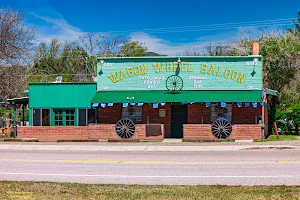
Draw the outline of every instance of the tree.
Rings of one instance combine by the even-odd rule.
[[[239,29],[237,36],[229,45],[232,50],[232,55],[251,55],[251,49],[252,43],[256,41],[260,43],[260,51],[263,58],[263,83],[264,87],[277,90],[279,94],[278,96],[271,96],[269,100],[269,127],[272,127],[272,124],[275,120],[276,107],[277,107],[281,104],[290,104],[296,103],[299,99],[299,94],[300,50],[300,41],[297,23],[295,21],[295,30],[291,29],[284,32],[280,30],[272,29],[267,29],[262,32],[258,38],[251,38],[245,29]],[[272,132],[272,129],[268,130]],[[289,97],[293,96],[293,98]]]
[[[295,30],[294,28],[294,30],[290,28],[288,29],[287,30],[292,33],[299,34],[300,34],[300,9],[298,12],[297,21],[295,21],[293,20]]]
[[[0,67],[0,72],[1,76],[0,81],[0,101],[5,101],[10,98],[13,98],[21,96],[25,89],[26,81],[27,83],[27,78],[26,74],[28,70],[28,67],[27,67],[16,65],[12,66],[4,67]]]
[[[34,60],[34,68],[38,70],[39,73],[50,75],[51,74],[58,74],[62,73],[61,64],[60,62],[61,46],[60,42],[56,39],[51,39],[49,46],[45,43],[41,43],[37,48]]]
[[[179,57],[180,55],[185,56],[200,56],[204,55],[204,54],[200,47],[191,47],[186,49],[185,48],[184,52],[178,53]]]
[[[76,42],[67,42],[62,44],[56,39],[51,39],[49,46],[45,43],[40,44],[36,51],[34,62],[34,70],[32,75],[31,80],[38,81],[54,81],[56,76],[63,76],[63,81],[70,82],[80,82],[87,81],[86,78],[87,76],[91,82],[92,80],[92,76],[90,76],[94,74],[93,68],[93,64],[89,58],[87,51],[81,47],[76,44]],[[42,75],[39,77],[34,80],[37,75]]]
[[[300,80],[296,78],[297,79],[292,80],[290,84],[290,87],[286,87],[281,93],[279,101],[280,101],[280,107],[284,108],[290,106],[294,105],[295,104],[300,104]]]
[[[300,77],[300,38],[295,34],[286,31],[284,35],[276,38],[261,38],[261,45],[262,43],[261,51],[264,58],[263,62],[264,72],[264,86],[279,91],[279,97],[273,96],[270,97],[269,109],[269,113],[270,119],[269,124],[270,126],[275,119],[276,107],[280,104],[280,99],[284,93],[286,91],[295,86]]]
[[[230,47],[226,45],[216,44],[218,45],[212,45],[212,43],[211,43],[205,47],[206,51],[207,51],[206,55],[211,56],[227,56],[231,55],[232,51]]]
[[[128,40],[126,40],[122,46],[121,46],[119,55],[125,57],[138,57],[145,56],[147,53],[147,47],[143,46],[144,45],[143,43],[135,42]]]
[[[124,44],[126,44],[128,39],[123,38],[125,37],[118,36],[114,36],[107,34],[109,33],[105,33],[103,34],[88,34],[79,38],[81,43],[82,43],[84,49],[88,52],[90,56],[94,55],[106,57],[114,57],[119,55],[120,51],[120,47]]]
[[[0,64],[4,65],[8,65],[15,64],[21,62],[28,61],[29,57],[30,51],[33,45],[33,41],[35,34],[34,28],[30,27],[25,27],[23,20],[25,15],[26,14],[18,11],[14,11],[10,9],[0,8]]]
[[[276,115],[278,126],[283,129],[284,132],[289,134],[294,129],[297,134],[299,134],[300,118],[300,104],[296,104],[282,109],[277,110]]]
[[[31,27],[25,27],[23,20],[25,15],[25,13],[17,11],[14,11],[10,9],[0,8],[0,78],[0,101],[5,101],[10,98],[21,96],[23,92],[27,77],[23,75],[26,74],[30,67],[26,67],[27,63],[31,58],[31,52],[33,45],[33,41],[35,34],[35,30]]]

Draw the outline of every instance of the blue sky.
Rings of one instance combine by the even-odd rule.
[[[37,37],[38,41],[48,41],[52,38],[57,38],[63,41],[67,41],[77,40],[79,36],[89,33],[109,32],[112,34],[126,36],[138,41],[143,42],[147,45],[150,51],[171,55],[185,50],[189,48],[203,48],[208,42],[221,43],[225,43],[231,40],[236,34],[239,27],[245,27],[250,34],[254,36],[265,29],[291,27],[292,21],[287,19],[295,18],[300,7],[300,0],[275,0],[245,1],[241,0],[237,1],[230,1],[218,0],[210,1],[190,0],[154,0],[148,1],[144,0],[86,0],[88,1],[66,0],[0,0],[2,6],[22,10],[27,12],[26,25],[30,25],[35,26],[38,32]],[[278,20],[276,21],[264,21],[266,20]]]

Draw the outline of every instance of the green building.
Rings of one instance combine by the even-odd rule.
[[[42,141],[77,141],[86,140],[107,141],[130,140],[134,141],[149,140],[162,140],[167,137],[198,141],[216,141],[226,139],[259,139],[265,135],[261,124],[266,124],[267,118],[265,95],[269,92],[263,89],[262,80],[262,56],[255,56],[223,57],[153,57],[97,58],[97,79],[95,83],[29,83],[29,110],[30,126],[19,126],[17,130],[17,138],[36,138]]]

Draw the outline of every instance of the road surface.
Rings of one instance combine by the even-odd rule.
[[[266,150],[264,151],[250,150],[219,152],[113,152],[85,152],[39,151],[0,150],[0,180],[33,181],[44,181],[113,184],[143,184],[158,185],[162,184],[167,185],[210,185],[214,184],[231,185],[300,185],[300,150]]]

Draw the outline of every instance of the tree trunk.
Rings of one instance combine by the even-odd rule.
[[[275,122],[276,118],[276,106],[278,105],[279,101],[277,96],[271,96],[269,103],[268,114],[268,134],[271,135],[273,130],[273,123]]]

